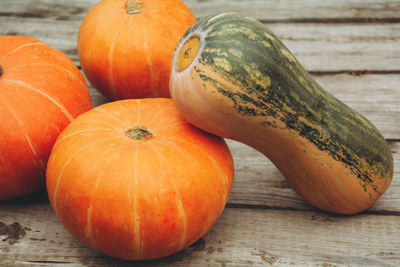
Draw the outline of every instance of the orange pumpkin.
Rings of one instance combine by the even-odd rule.
[[[115,100],[119,99],[153,97],[169,97],[169,80],[172,56],[175,46],[184,33],[196,20],[189,8],[179,0],[103,0],[96,5],[87,15],[81,26],[78,37],[78,52],[82,67],[87,77],[94,87],[107,97]]]
[[[185,248],[193,243],[208,231],[222,211],[227,201],[233,181],[233,164],[231,154],[223,139],[199,130],[183,120],[170,99],[160,98],[150,98],[134,100],[123,100],[102,105],[78,117],[62,132],[52,150],[47,169],[47,187],[50,201],[56,213],[68,231],[86,245],[103,253],[114,257],[133,260],[150,259],[166,256]]]
[[[92,108],[88,87],[82,75],[70,59],[62,53],[33,38],[18,36],[0,36],[0,199],[7,199],[31,193],[40,190],[44,185],[45,166],[53,144],[61,131],[68,124],[78,115]]]

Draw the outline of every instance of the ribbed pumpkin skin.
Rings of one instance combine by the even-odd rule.
[[[82,75],[70,59],[62,53],[33,38],[20,36],[0,36],[0,63],[2,70],[0,77],[0,199],[8,199],[38,191],[44,187],[44,177],[46,163],[55,140],[64,127],[78,115],[92,108],[88,87]]]
[[[104,95],[114,100],[133,98],[158,97],[169,97],[169,89],[168,85],[170,73],[171,60],[175,46],[184,33],[196,20],[194,16],[184,3],[179,0],[143,0],[143,10],[135,14],[127,14],[127,0],[103,0],[96,5],[87,15],[82,24],[78,36],[78,51],[81,64],[84,71],[91,84]]]
[[[265,154],[276,166],[300,195],[310,203],[326,211],[347,214],[356,213],[368,208],[382,195],[390,184],[393,174],[393,161],[390,149],[381,134],[368,120],[340,101],[319,86],[274,34],[257,21],[238,14],[228,13],[203,18],[187,31],[177,47],[174,55],[170,86],[171,93],[174,103],[186,119],[203,130],[248,144]],[[179,71],[180,50],[187,41],[192,39],[198,35],[201,43],[199,52],[191,64],[184,71]]]
[[[53,148],[47,169],[47,186],[50,201],[56,213],[68,231],[86,245],[108,255],[122,259],[137,260],[157,258],[169,255],[189,246],[207,232],[221,213],[228,199],[233,179],[233,163],[231,155],[223,139],[204,132],[184,121],[170,99],[154,98],[137,100],[124,100],[102,105],[80,116],[63,131]],[[138,140],[128,137],[124,132],[135,127],[144,127],[152,132],[153,136],[144,140]]]

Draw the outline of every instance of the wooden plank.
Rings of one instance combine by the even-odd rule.
[[[234,141],[228,140],[229,147],[234,158],[235,168],[235,178],[231,193],[229,200],[229,205],[233,207],[247,206],[257,206],[275,209],[304,210],[314,210],[315,208],[306,203],[300,196],[295,193],[286,180],[269,160],[259,152],[243,144]],[[400,213],[400,169],[395,167],[393,180],[391,185],[384,195],[378,200],[376,204],[369,209],[369,212],[376,213]],[[395,166],[400,166],[400,142],[390,142],[393,154],[394,162]]]
[[[337,1],[333,0],[325,1],[312,0],[302,1],[277,1],[271,0],[267,1],[255,0],[211,0],[206,1],[202,0],[183,0],[193,11],[197,17],[202,17],[211,13],[232,11],[250,15],[257,19],[272,22],[295,21],[306,21],[310,22],[333,21],[341,22],[346,21],[377,21],[390,22],[399,18],[400,9],[400,5],[398,1],[382,0],[357,0],[349,1],[343,0]],[[30,0],[29,2],[22,0],[2,0],[0,4],[0,16],[26,17],[45,18],[60,20],[83,19],[87,11],[99,1],[97,0],[77,0],[59,1],[55,2],[51,0]]]
[[[369,24],[309,24],[297,23],[295,24],[268,24],[269,28],[279,37],[294,55],[303,65],[309,71],[321,71],[326,72],[334,70],[378,70],[393,71],[400,70],[400,23],[368,25]]]
[[[187,249],[169,257],[153,261],[136,263],[137,265],[166,266],[242,266],[254,265],[259,266],[277,265],[290,266],[356,266],[398,266],[400,262],[400,235],[398,228],[400,216],[365,215],[349,216],[339,216],[316,212],[289,211],[249,209],[233,209],[227,208],[214,226],[203,238]],[[65,264],[69,266],[119,266],[126,265],[130,262],[110,258],[85,247],[68,233],[58,220],[47,202],[33,204],[25,203],[2,205],[0,212],[3,233],[8,230],[11,234],[2,234],[0,241],[0,262],[4,265],[46,265]],[[13,234],[13,238],[7,237]]]
[[[211,1],[193,0],[186,0],[187,4],[195,12],[196,16],[201,17],[210,14],[210,10],[215,13],[229,11],[242,13],[253,17],[260,20],[272,22],[294,22],[321,22],[325,21],[329,22],[368,21],[393,21],[394,18],[399,18],[400,9],[400,5],[398,1],[389,1],[383,0],[379,1],[369,0],[365,1],[361,0],[355,0],[351,1],[341,0],[337,1],[333,0],[325,1],[312,0],[302,1],[275,1],[271,0],[267,1],[255,0],[250,1],[248,0],[215,0]]]
[[[69,21],[74,20],[83,20],[87,12],[100,0],[71,0],[63,1],[41,0],[31,0],[27,1],[23,0],[2,0],[0,3],[0,16],[7,17],[32,18]]]
[[[319,72],[324,72],[348,70],[377,70],[391,72],[400,72],[400,23],[382,24],[323,24],[294,23],[284,24],[267,24],[293,53],[308,71]],[[0,35],[24,35],[34,37],[64,52],[79,66],[79,61],[76,48],[76,40],[81,20],[61,21],[57,20],[0,16]]]

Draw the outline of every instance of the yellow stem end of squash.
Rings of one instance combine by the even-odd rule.
[[[197,36],[192,36],[185,42],[178,53],[178,58],[176,68],[176,72],[180,72],[186,69],[193,61],[195,59],[200,48],[200,43],[201,45],[200,38]]]

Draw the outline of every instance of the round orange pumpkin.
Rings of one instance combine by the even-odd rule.
[[[169,79],[173,52],[177,43],[184,33],[196,20],[189,8],[179,0],[103,0],[96,5],[87,15],[82,24],[78,36],[78,52],[82,68],[91,84],[104,95],[114,100],[120,99],[154,97],[169,97]]]
[[[8,199],[27,194],[40,190],[44,185],[45,166],[53,144],[61,131],[68,124],[78,115],[92,108],[88,87],[82,75],[70,59],[62,53],[33,38],[18,36],[0,36],[0,199]]]
[[[189,246],[208,231],[222,211],[227,201],[233,181],[233,164],[231,154],[223,139],[199,130],[183,120],[170,99],[162,98],[147,98],[149,99],[123,100],[102,105],[78,117],[62,132],[52,150],[47,169],[47,187],[50,201],[57,215],[68,231],[86,245],[103,253],[115,257],[132,260],[152,259],[169,255]]]

